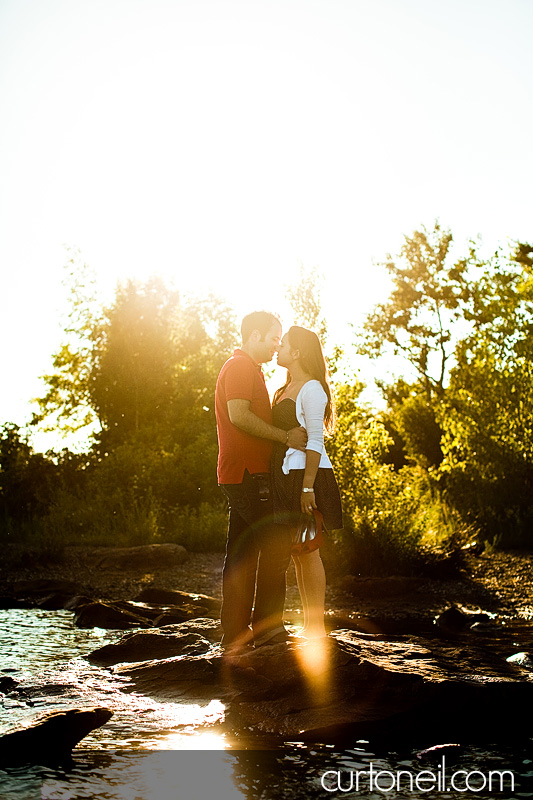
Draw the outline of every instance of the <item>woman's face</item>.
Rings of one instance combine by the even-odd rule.
[[[278,365],[282,367],[289,368],[294,360],[291,354],[291,348],[289,343],[288,334],[285,334],[282,338],[281,342],[278,349],[277,360]]]

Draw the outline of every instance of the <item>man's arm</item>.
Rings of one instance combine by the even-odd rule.
[[[288,432],[265,422],[250,410],[250,401],[241,399],[232,399],[227,401],[227,405],[230,422],[250,435],[283,443],[292,448],[304,451],[307,440],[307,434],[304,428],[298,427],[292,429]]]

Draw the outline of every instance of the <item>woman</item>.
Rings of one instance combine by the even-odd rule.
[[[330,461],[324,449],[324,429],[330,433],[334,424],[334,410],[327,368],[320,341],[314,332],[294,325],[283,338],[278,351],[277,362],[288,370],[286,384],[275,392],[273,403],[273,425],[288,430],[299,424],[306,428],[308,437],[306,453],[276,443],[274,447],[272,471],[274,510],[277,521],[289,525],[292,530],[297,526],[302,513],[310,515],[317,507],[323,515],[326,527],[333,529],[342,527],[342,513],[339,492]],[[324,569],[319,550],[293,556],[298,586],[303,606],[304,626],[300,634],[308,638],[320,638],[326,635],[324,624],[324,607],[326,582]]]

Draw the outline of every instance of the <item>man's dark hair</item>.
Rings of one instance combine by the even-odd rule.
[[[275,323],[282,325],[278,318],[272,313],[264,311],[254,311],[243,318],[241,326],[241,332],[243,345],[247,342],[254,330],[259,330],[262,340]]]

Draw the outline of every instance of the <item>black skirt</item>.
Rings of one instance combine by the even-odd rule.
[[[276,522],[293,526],[297,526],[301,511],[300,501],[305,469],[291,469],[287,475],[283,473],[282,466],[287,450],[286,446],[275,442],[273,451],[271,471],[274,515]],[[338,487],[332,468],[319,468],[314,483],[316,505],[323,515],[326,527],[331,530],[343,528],[341,500]],[[296,416],[296,405],[292,399],[287,398],[273,407],[273,422],[275,426],[285,430],[289,430],[299,425]]]

